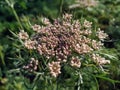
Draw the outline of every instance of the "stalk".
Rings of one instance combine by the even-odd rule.
[[[4,59],[4,56],[2,54],[2,52],[0,56],[1,56],[1,59],[3,66],[6,66]]]
[[[15,2],[14,1],[6,0],[5,1],[11,9],[19,25],[21,29],[23,29],[22,25],[16,11],[14,7]]]
[[[82,76],[80,72],[80,70],[78,74],[79,76],[78,82],[78,86],[77,90],[80,90],[80,84],[84,83],[83,82],[82,80]]]
[[[22,25],[18,16],[14,8],[15,7],[11,8],[13,12],[13,14],[14,14],[17,21],[21,29],[23,29]]]
[[[59,15],[60,17],[62,13],[63,1],[64,0],[61,0],[60,4]]]

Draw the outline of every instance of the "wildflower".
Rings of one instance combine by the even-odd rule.
[[[67,57],[71,56],[72,52],[73,51],[74,51],[80,54],[85,54],[89,53],[94,50],[100,49],[102,47],[102,43],[98,41],[92,40],[93,39],[88,36],[91,35],[92,31],[91,28],[92,22],[90,22],[86,20],[84,21],[83,26],[85,28],[81,28],[81,24],[80,24],[79,20],[70,20],[72,19],[72,15],[66,14],[64,15],[63,16],[63,21],[60,22],[58,19],[55,20],[53,24],[52,24],[46,19],[44,20],[48,25],[43,28],[40,27],[40,25],[36,25],[36,23],[33,27],[33,30],[38,32],[32,37],[30,38],[33,40],[29,40],[31,39],[25,41],[25,47],[29,49],[36,49],[39,53],[39,54],[44,56],[49,59],[49,58],[54,57],[55,57],[57,61],[61,62],[65,62],[67,61]],[[105,35],[101,34],[100,30],[99,29],[98,37],[103,38],[106,36]],[[102,35],[104,36],[104,37],[102,37],[100,36]],[[41,30],[40,31],[40,32],[37,31]]]
[[[81,65],[81,63],[78,57],[72,57],[70,64],[70,65],[74,67],[78,67],[78,69]]]
[[[47,58],[55,57],[58,61],[62,62],[66,62],[67,61],[67,57],[71,55],[72,51],[74,51],[80,54],[86,54],[92,51],[93,51],[92,47],[90,46],[91,40],[88,35],[91,35],[92,32],[91,29],[92,22],[85,20],[83,26],[86,28],[82,29],[81,26],[79,20],[70,20],[72,19],[72,15],[66,14],[64,15],[63,16],[63,21],[59,22],[60,21],[56,19],[54,23],[46,26],[45,27],[40,29],[40,32],[36,33],[32,38],[33,40],[37,41],[37,43],[36,47],[39,54],[45,56]],[[101,45],[101,43],[98,43],[92,42],[92,46],[97,49],[99,49]],[[38,26],[39,28],[39,25]]]
[[[111,61],[107,60],[99,55],[100,54],[92,54],[92,58],[95,63],[99,65],[109,64],[110,62]]]
[[[37,42],[35,40],[33,41],[29,39],[24,42],[24,46],[28,49],[36,49],[35,45],[36,45]]]
[[[23,30],[21,30],[18,35],[19,38],[25,40],[29,38],[29,35],[27,34],[28,33]]]
[[[100,27],[97,32],[97,35],[100,40],[103,40],[109,36],[105,33],[103,32],[105,31],[100,30]]]
[[[79,20],[72,20],[72,15],[67,14],[63,15],[63,20],[55,19],[53,23],[51,23],[46,19],[44,20],[47,25],[43,27],[39,25],[36,25],[36,24],[32,27],[34,31],[38,31],[31,36],[31,39],[28,39],[24,41],[24,46],[28,49],[35,49],[39,54],[43,56],[47,59],[54,59],[57,61],[52,61],[50,64],[48,61],[48,67],[50,71],[50,73],[53,77],[57,77],[61,72],[61,66],[60,64],[68,62],[68,60],[71,56],[72,57],[69,64],[74,67],[78,67],[78,69],[81,65],[81,63],[78,57],[73,57],[73,54],[74,52],[78,54],[83,57],[92,53],[96,50],[100,49],[103,45],[98,38],[98,41],[93,39],[91,35],[93,35],[92,32],[92,22],[85,20],[83,24],[80,23]],[[105,64],[110,63],[110,61],[96,54],[93,54],[91,58],[96,64],[101,65]],[[31,59],[30,63],[28,65],[24,66],[25,69],[29,69],[31,71],[37,70],[37,66],[34,62],[34,59]],[[104,34],[99,29],[96,37],[102,39],[103,39],[107,36]]]
[[[92,46],[93,48],[98,50],[98,49],[102,48],[103,45],[104,44],[99,41],[98,43],[96,40],[92,40]]]
[[[60,70],[61,66],[60,67],[60,62],[54,62],[54,61],[48,64],[48,65],[50,72],[53,77],[57,77],[61,72]]]

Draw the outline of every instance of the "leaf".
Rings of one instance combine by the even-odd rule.
[[[114,56],[109,54],[103,53],[100,52],[100,54],[108,57],[108,58],[117,60],[117,57]]]
[[[120,83],[120,81],[111,79],[109,78],[107,78],[101,75],[94,75],[95,77],[108,81],[112,83]]]
[[[9,30],[12,34],[13,36],[18,37],[18,35],[16,34],[10,30]]]

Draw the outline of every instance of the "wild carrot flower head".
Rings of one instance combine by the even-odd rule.
[[[85,20],[82,25],[79,21],[80,20],[73,20],[71,14],[65,14],[61,20],[59,19],[55,19],[53,23],[49,23],[51,22],[47,19],[44,20],[44,24],[45,22],[46,26],[41,26],[36,24],[32,26],[33,30],[37,32],[28,39],[24,41],[24,46],[28,49],[35,49],[38,53],[39,54],[45,57],[46,57],[47,60],[51,60],[53,59],[55,60],[50,63],[48,62],[48,67],[52,76],[57,77],[61,72],[60,70],[62,62],[63,63],[68,63],[70,60],[70,63],[69,64],[74,67],[80,67],[82,63],[80,62],[79,58],[73,56],[73,53],[77,53],[75,54],[83,57],[87,57],[84,55],[91,55],[89,54],[93,53],[93,55],[92,59],[98,64],[105,64],[108,62],[109,64],[109,61],[105,61],[105,59],[97,55],[97,57],[93,52],[99,49],[100,50],[103,45],[99,40],[104,39],[106,38],[107,34],[104,33],[104,35],[99,29],[97,34],[95,37],[95,35],[92,30],[92,22]],[[102,38],[96,41],[96,36],[98,38]],[[72,57],[71,60],[70,59],[69,61],[70,57]],[[93,39],[93,34],[94,34],[94,38]]]
[[[63,62],[67,61],[67,57],[70,56],[73,51],[74,51],[80,54],[87,53],[88,53],[93,50],[91,46],[90,48],[90,45],[88,45],[91,41],[92,40],[85,35],[87,34],[88,36],[91,35],[91,31],[92,32],[90,28],[92,27],[91,25],[92,23],[86,20],[84,21],[84,25],[82,26],[86,27],[86,30],[82,30],[80,22],[77,20],[73,20],[73,23],[72,20],[72,15],[66,14],[64,15],[63,16],[63,21],[59,21],[57,18],[54,23],[49,25],[49,24],[45,27],[40,29],[40,32],[36,33],[32,38],[32,39],[37,41],[37,43],[38,43],[36,47],[39,53],[40,54],[50,58],[51,57],[57,57],[55,58],[59,61],[65,61]],[[88,29],[89,27],[89,31]]]
[[[45,56],[49,58],[55,57],[57,61],[64,62],[66,62],[68,57],[71,56],[72,52],[75,52],[79,54],[85,54],[89,53],[93,51],[93,49],[96,50],[101,48],[102,47],[102,43],[91,38],[90,37],[92,33],[92,22],[90,22],[86,20],[83,22],[83,26],[82,26],[79,20],[72,20],[72,15],[70,14],[65,14],[64,16],[63,14],[63,19],[61,21],[57,19],[55,19],[53,24],[51,24],[46,18],[47,22],[47,26],[44,26],[46,27],[40,29],[40,32],[38,32],[32,37],[32,41],[33,40],[37,41],[36,49],[38,50],[39,54]],[[101,34],[101,38],[103,36],[105,39],[105,35],[107,35],[107,34]],[[39,25],[36,26],[40,27]],[[34,24],[33,28],[35,26]],[[85,27],[83,28],[81,27]],[[98,36],[100,36],[99,34]]]

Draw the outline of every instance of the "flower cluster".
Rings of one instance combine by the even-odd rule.
[[[49,59],[54,60],[51,62],[49,62],[48,66],[51,74],[53,75],[51,76],[57,77],[61,72],[60,73],[61,64],[67,62],[69,62],[69,59],[71,59],[69,64],[74,67],[80,67],[81,65],[80,59],[77,57],[72,57],[73,53],[75,53],[80,56],[86,56],[84,55],[89,54],[94,53],[92,52],[99,49],[104,45],[99,41],[95,40],[92,38],[91,37],[93,33],[92,28],[92,22],[85,20],[82,25],[79,21],[80,20],[72,20],[72,15],[68,14],[66,14],[64,15],[62,20],[59,19],[55,19],[53,23],[50,23],[48,19],[44,19],[43,21],[45,24],[45,26],[41,26],[36,24],[32,26],[32,29],[37,32],[29,38],[24,41],[24,44],[27,49],[35,49],[41,55]],[[95,62],[101,64],[106,64],[104,60],[99,57],[95,55],[94,54],[94,58],[91,59],[96,60]],[[105,39],[107,35],[102,31],[98,30],[98,35],[94,36],[101,39]],[[70,58],[71,57],[73,58]]]
[[[50,70],[51,75],[55,77],[56,77],[61,73],[60,68],[61,68],[60,63],[61,62],[56,62],[52,61],[54,62],[48,63],[48,66]]]
[[[81,65],[81,63],[78,57],[72,57],[70,64],[70,65],[74,67],[78,67],[78,69]]]
[[[99,29],[101,28],[98,28],[97,35],[99,39],[103,41],[104,39],[108,37],[109,36],[105,33],[103,33],[105,32]]]
[[[38,43],[34,40],[35,41],[33,41],[29,39],[24,42],[24,46],[29,49],[36,49],[35,45]]]
[[[105,59],[105,58],[102,57],[98,54],[92,54],[92,57],[93,61],[99,65],[108,64],[110,63],[110,61]]]
[[[21,30],[18,35],[19,38],[23,40],[25,40],[29,38],[29,35],[27,34],[28,33],[23,30]]]
[[[23,30],[21,30],[18,35],[18,37],[22,40],[24,40],[24,46],[28,49],[36,49],[35,45],[38,43],[34,40],[31,40],[29,37],[28,33]],[[34,30],[38,30],[39,28],[39,26],[38,28],[35,24]]]
[[[26,70],[31,71],[29,72],[36,71],[37,70],[38,64],[38,60],[35,60],[35,58],[31,58],[30,62],[26,65],[23,66],[23,69]]]
[[[85,20],[83,24],[84,27],[87,28],[91,28],[92,22],[90,22],[86,20]]]
[[[103,44],[103,43],[100,42],[102,41],[97,42],[96,40],[92,40],[91,44],[92,42],[92,46],[93,48],[98,50],[102,48]]]
[[[32,26],[32,29],[37,32],[39,32],[41,28],[40,25],[34,24],[36,25]]]

